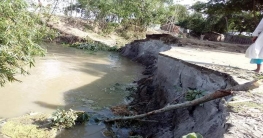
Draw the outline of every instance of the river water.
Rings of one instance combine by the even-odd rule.
[[[16,82],[8,83],[3,87],[0,87],[0,118],[7,118],[20,116],[30,112],[52,113],[59,108],[69,109],[70,108],[77,110],[85,110],[102,109],[111,105],[115,105],[123,102],[127,92],[123,89],[133,81],[138,79],[142,70],[142,66],[127,59],[114,52],[96,52],[92,53],[85,51],[60,45],[50,44],[46,44],[43,46],[47,49],[48,53],[45,57],[40,57],[36,59],[35,67],[29,69],[31,75],[23,76],[19,75],[17,76],[23,83]]]

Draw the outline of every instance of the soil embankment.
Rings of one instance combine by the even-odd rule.
[[[161,108],[169,104],[181,103],[181,102],[186,101],[185,95],[191,90],[201,91],[207,93],[213,92],[220,89],[225,89],[238,84],[229,74],[220,72],[204,67],[203,67],[159,53],[170,49],[174,46],[183,46],[184,44],[191,45],[186,43],[184,39],[178,39],[169,35],[162,34],[152,35],[143,40],[137,40],[127,45],[121,50],[121,54],[145,65],[146,69],[143,73],[150,76],[149,77],[138,81],[139,86],[136,92],[134,101],[130,105],[138,114]],[[150,123],[142,127],[140,131],[142,135],[156,137],[181,137],[181,136],[191,132],[199,132],[205,137],[222,138],[227,129],[226,120],[228,113],[226,110],[224,98],[208,102],[201,105],[183,109],[179,109],[150,117],[149,119],[159,121],[159,123]],[[229,44],[233,47],[227,48],[229,51],[242,52],[247,46],[240,46]],[[195,45],[199,44],[198,41],[190,44]],[[220,48],[225,47],[222,43]],[[209,46],[214,44],[205,44]]]

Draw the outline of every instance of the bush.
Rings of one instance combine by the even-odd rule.
[[[52,114],[52,125],[59,129],[70,128],[74,126],[76,124],[83,124],[89,121],[89,117],[87,113],[86,112],[74,111],[71,109],[67,111],[58,109],[57,111]]]
[[[76,120],[75,121],[76,124],[83,124],[89,121],[89,117],[91,117],[85,112],[76,112],[77,116],[78,116]]]
[[[36,14],[30,13],[27,9],[27,5],[24,0],[5,0],[0,2],[0,11],[1,15],[0,20],[0,77],[0,86],[2,86],[8,81],[20,81],[15,77],[16,73],[20,73],[24,75],[29,74],[25,69],[27,65],[28,67],[34,66],[34,56],[44,56],[45,52],[47,51],[38,45],[43,39],[52,39],[54,32],[53,30],[48,28],[47,25],[43,24],[40,19]]]
[[[197,133],[190,133],[186,135],[181,138],[203,138],[203,136],[201,134]]]
[[[104,33],[109,34],[115,31],[115,29],[119,27],[119,24],[117,23],[107,23],[104,29],[103,30]]]
[[[76,121],[78,117],[76,113],[76,112],[71,109],[68,111],[58,109],[57,111],[52,114],[52,120],[53,126],[54,126],[60,129],[69,128],[73,127],[75,125],[75,121]]]

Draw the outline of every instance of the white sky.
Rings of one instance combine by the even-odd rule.
[[[187,5],[192,5],[196,2],[199,1],[204,2],[208,2],[208,0],[174,0],[174,3],[178,4]]]

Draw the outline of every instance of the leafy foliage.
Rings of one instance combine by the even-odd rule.
[[[201,15],[203,14],[198,13],[194,13],[183,20],[179,21],[178,25],[182,26],[182,27],[190,29],[195,32],[200,34],[204,32],[208,31],[208,27],[206,26],[206,22],[207,22],[205,18]]]
[[[86,112],[76,112],[77,116],[78,116],[75,122],[75,123],[80,124],[84,124],[89,121],[90,117]]]
[[[114,46],[115,47],[110,47],[104,44],[97,42],[95,42],[91,41],[93,42],[79,43],[75,43],[70,45],[71,47],[75,47],[79,49],[89,50],[90,51],[96,51],[94,52],[99,51],[118,51],[118,47]]]
[[[232,12],[249,11],[261,11],[263,8],[263,1],[259,0],[237,0],[239,1],[233,0],[227,0],[229,1],[221,0],[209,0],[208,4],[209,4],[214,7],[219,6],[217,5],[222,5],[226,8],[223,9],[227,11],[225,11],[221,10],[224,12]]]
[[[58,109],[57,111],[52,114],[52,121],[53,125],[59,128],[59,129],[70,128],[74,126],[75,124],[76,119],[77,121],[78,116],[75,111],[74,112],[71,108],[69,111],[61,110]]]
[[[248,31],[250,32],[254,30],[259,21],[262,17],[262,12],[260,12],[262,9],[263,4],[262,1],[254,0],[253,1],[249,0],[243,0],[237,1],[233,0],[225,1],[220,0],[214,1],[216,0],[210,0],[209,4],[205,7],[207,10],[205,13],[211,16],[211,15],[224,17],[224,18],[228,19],[229,29],[234,30],[241,32]]]
[[[203,136],[201,134],[197,133],[190,133],[186,135],[181,138],[203,138]]]
[[[5,0],[0,3],[0,46],[0,85],[2,86],[8,81],[20,81],[14,77],[17,72],[19,72],[22,74],[28,74],[28,72],[24,69],[25,65],[34,66],[34,61],[33,57],[37,55],[43,56],[45,54],[45,50],[40,47],[37,43],[41,41],[44,37],[48,39],[53,37],[49,34],[54,34],[48,27],[41,23],[39,18],[31,13],[28,12],[26,3],[22,0]]]
[[[104,33],[109,34],[115,30],[119,27],[119,24],[115,23],[111,23],[111,21],[109,24],[108,22],[103,30]]]
[[[144,31],[146,27],[151,24],[162,23],[168,22],[169,18],[174,18],[174,20],[178,20],[180,18],[185,18],[188,12],[185,6],[179,5],[173,5],[171,0],[132,0],[134,1],[126,0],[78,0],[82,8],[85,8],[88,17],[94,17],[97,22],[102,29],[109,29],[105,32],[109,33],[113,29],[110,29],[117,26],[112,26],[111,22],[120,23],[124,26],[122,30],[126,30],[130,26],[134,25],[139,27],[137,28],[145,28],[138,31]]]
[[[194,16],[197,12],[198,13],[203,15],[202,19],[200,18],[199,17],[200,21],[204,21],[205,23],[203,28],[202,26],[202,30],[197,28],[201,27],[199,25],[199,24],[194,25],[190,25],[193,19],[191,17],[186,19],[186,20],[180,22],[179,24],[200,34],[204,32],[209,32],[213,31],[221,33],[226,33],[230,31],[245,32],[252,32],[256,27],[258,23],[261,19],[263,15],[262,11],[263,7],[263,2],[258,0],[252,0],[254,1],[248,0],[227,0],[229,1],[221,0],[211,0],[206,3],[200,2],[195,3],[191,8],[195,11]]]
[[[52,124],[54,127],[59,129],[70,128],[77,124],[84,124],[89,121],[90,117],[86,112],[82,111],[75,111],[71,109],[67,111],[65,110],[61,110],[59,109],[53,113],[52,116]]]
[[[191,101],[202,97],[205,95],[205,91],[195,90],[188,90],[186,94],[186,99],[187,101]]]

